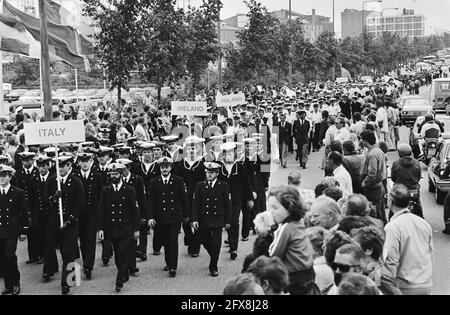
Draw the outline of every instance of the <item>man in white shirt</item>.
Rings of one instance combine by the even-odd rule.
[[[389,148],[393,147],[392,143],[389,136],[388,118],[388,114],[386,110],[382,101],[377,101],[376,103],[377,107],[376,122],[378,125],[380,129],[380,141],[383,141],[387,143],[388,147]]]
[[[391,202],[390,209],[394,214],[390,221],[385,228],[386,234],[386,238],[383,257],[385,262],[381,273],[396,280],[398,286],[404,295],[430,295],[432,290],[433,266],[433,232],[431,226],[423,219],[411,213],[408,208],[410,200],[410,194],[405,186],[401,185],[395,185],[392,189],[389,196]]]
[[[343,155],[338,152],[331,152],[328,156],[328,168],[333,171],[334,177],[339,183],[341,187],[346,190],[349,195],[353,194],[353,187],[351,175],[349,173],[343,166]]]
[[[335,125],[337,130],[335,134],[334,140],[337,141],[341,141],[339,142],[343,143],[347,141],[350,140],[350,133],[346,126],[346,122],[344,118],[340,117],[336,119],[336,123]]]

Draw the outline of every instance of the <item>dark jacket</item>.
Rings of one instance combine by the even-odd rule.
[[[0,239],[13,239],[18,237],[20,233],[22,227],[29,225],[30,214],[27,206],[27,202],[24,191],[14,186],[10,186],[10,188],[6,196],[0,196]]]
[[[80,179],[72,175],[69,175],[65,183],[61,183],[61,189],[63,213],[63,222],[71,225],[77,223],[84,205],[84,199],[85,201],[83,186]],[[60,223],[59,205],[59,201],[54,199],[53,197],[58,190],[57,185],[57,177],[55,175],[47,181],[45,198],[49,210],[50,220]]]
[[[420,189],[420,182],[422,175],[420,163],[416,160],[411,157],[404,157],[393,163],[391,174],[392,181],[396,184],[402,184],[409,189]]]
[[[227,183],[217,180],[212,190],[209,186],[207,181],[198,183],[196,189],[194,196],[192,212],[191,222],[199,222],[200,229],[217,228],[223,228],[227,224],[231,224],[231,197],[229,188]]]
[[[144,182],[141,176],[140,176],[132,174],[131,173],[129,181],[124,183],[134,188],[139,208],[139,211],[141,220],[148,220],[149,216],[149,206],[148,201],[146,196],[146,192]]]
[[[190,166],[184,159],[176,164],[174,168],[174,174],[182,178],[186,186],[187,192],[188,197],[192,198],[193,194],[194,195],[197,183],[205,180],[206,176],[204,163],[202,160],[198,160]]]
[[[244,166],[240,163],[235,163],[229,175],[224,163],[222,163],[222,168],[219,174],[218,180],[228,183],[229,187],[233,206],[241,205],[246,203],[248,201],[254,201],[253,194],[249,176]]]
[[[144,184],[147,196],[148,198],[150,192],[149,188],[151,180],[160,176],[161,174],[160,170],[159,165],[155,162],[151,165],[148,171],[145,170],[145,166],[143,162],[136,164],[135,163],[132,173],[142,177]]]
[[[300,122],[301,121],[298,120],[294,121],[293,130],[293,135],[298,145],[303,145],[308,143],[309,139],[309,134],[311,127],[311,123],[307,120],[305,120],[303,125],[302,126]]]
[[[103,188],[99,204],[100,217],[99,224],[99,230],[103,230],[108,235],[112,238],[120,238],[130,236],[136,231],[139,231],[140,221],[139,211],[137,205],[136,194],[133,188],[123,183],[119,192],[114,191],[113,184]]]
[[[14,183],[16,187],[21,189],[25,191],[27,199],[29,197],[28,195],[30,191],[30,184],[35,178],[39,177],[39,171],[37,167],[33,167],[31,174],[27,175],[23,167],[19,169],[16,171],[14,179],[15,177]]]
[[[278,143],[280,144],[280,148],[282,143],[289,145],[290,142],[292,137],[292,124],[285,122],[285,125],[283,129],[282,124],[280,121],[279,123],[273,126],[278,128]],[[276,130],[276,128],[273,129]]]
[[[84,206],[82,212],[84,214],[88,214],[92,215],[94,214],[98,214],[98,205],[103,187],[104,179],[101,174],[96,172],[91,169],[88,179],[85,179],[80,170],[74,171],[73,175],[80,179],[83,185],[83,189],[85,194],[84,202]]]
[[[31,212],[31,220],[33,227],[38,227],[43,224],[42,220],[44,216],[47,217],[49,213],[48,208],[48,204],[45,200],[46,187],[47,183],[54,175],[50,173],[47,178],[46,182],[42,182],[39,176],[33,179],[30,184],[29,201]]]
[[[171,174],[168,185],[164,185],[161,177],[153,179],[150,184],[150,189],[149,208],[150,212],[149,219],[155,219],[158,226],[165,226],[173,224],[181,224],[184,218],[189,218],[189,209],[186,188],[182,178]]]

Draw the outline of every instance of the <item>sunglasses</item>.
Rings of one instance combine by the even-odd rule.
[[[351,265],[353,266],[339,264],[335,263],[333,263],[331,267],[332,267],[333,271],[335,271],[339,270],[343,273],[348,273],[352,267],[353,268],[360,267],[360,265]]]

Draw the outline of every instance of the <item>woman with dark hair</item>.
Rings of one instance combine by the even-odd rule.
[[[274,240],[269,249],[269,253],[271,257],[280,257],[288,270],[290,283],[288,290],[292,295],[312,295],[316,288],[315,283],[315,275],[313,267],[313,256],[314,252],[310,241],[306,233],[303,219],[306,209],[298,191],[293,188],[285,186],[279,186],[270,190],[268,194],[267,205],[268,211],[270,211],[279,227],[274,234]]]

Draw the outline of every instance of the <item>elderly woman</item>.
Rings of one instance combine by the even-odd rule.
[[[272,188],[268,193],[267,206],[268,211],[271,212],[278,227],[274,234],[274,240],[269,249],[269,255],[272,257],[280,257],[288,270],[290,283],[288,290],[292,295],[311,295],[316,288],[315,283],[315,273],[313,267],[313,256],[314,252],[310,241],[305,231],[305,226],[303,220],[305,213],[305,207],[297,190],[291,187],[283,186]]]

